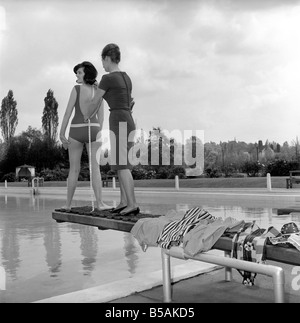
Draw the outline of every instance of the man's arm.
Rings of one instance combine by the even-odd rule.
[[[102,129],[104,120],[104,104],[103,99],[97,113],[98,118],[100,127],[102,131]]]
[[[87,110],[87,114],[88,115],[84,116],[85,123],[97,113],[99,108],[102,104],[103,98],[104,93],[105,95],[105,91],[101,89],[95,89],[95,94],[93,99],[88,104]]]

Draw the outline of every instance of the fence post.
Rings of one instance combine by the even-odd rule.
[[[4,267],[0,266],[0,290],[6,290],[6,273]]]
[[[116,189],[116,180],[114,176],[112,179],[112,183],[113,189]]]
[[[5,180],[5,188],[7,188],[7,180]]]
[[[270,173],[267,173],[267,188],[270,192],[272,190],[271,181],[271,177]]]
[[[178,190],[179,190],[179,178],[177,174],[175,177],[175,189]]]

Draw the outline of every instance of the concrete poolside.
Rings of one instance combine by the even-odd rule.
[[[172,303],[185,303],[189,304],[194,303],[274,303],[273,282],[271,278],[263,275],[258,274],[255,280],[255,285],[251,287],[244,286],[241,281],[241,275],[233,268],[233,280],[227,283],[224,279],[224,269],[216,269],[199,275],[173,283],[172,288]],[[275,266],[279,266],[283,268],[285,272],[285,303],[300,303],[300,267],[298,267],[298,276],[291,274],[293,266],[268,261],[267,263]],[[163,303],[163,286],[158,286],[150,289],[132,294],[122,298],[116,299],[108,303]]]
[[[300,188],[286,189],[280,188],[276,188],[269,190],[266,188],[181,188],[178,190],[174,188],[169,188],[139,187],[135,189],[137,201],[139,197],[146,201],[153,202],[154,198],[158,205],[160,203],[166,204],[167,202],[174,203],[174,200],[179,203],[188,203],[197,205],[198,199],[206,199],[214,200],[216,204],[230,205],[237,200],[240,206],[254,207],[283,208],[293,206],[300,206]],[[66,187],[40,187],[38,190],[38,195],[56,197],[61,198],[66,196]],[[0,195],[19,194],[25,194],[32,195],[34,189],[27,187],[0,187]],[[89,187],[78,187],[75,192],[74,199],[84,198],[88,201],[90,201],[91,192]],[[103,192],[104,200],[116,199],[119,195],[119,188],[103,188]]]
[[[235,197],[237,196],[242,197],[244,196],[259,199],[264,199],[269,198],[273,199],[281,198],[291,200],[295,200],[300,202],[300,187],[291,189],[278,188],[274,188],[270,190],[266,188],[179,188],[179,189],[167,187],[136,187],[135,190],[137,194],[161,194],[159,193],[169,194],[173,196],[178,195],[184,198],[186,195],[193,196],[203,195],[214,196]],[[11,186],[6,188],[0,185],[0,195],[9,194],[32,194],[34,190],[30,187],[15,187]],[[66,187],[38,187],[38,193],[40,194],[61,195],[62,193],[66,193]],[[119,194],[119,188],[103,187],[104,196],[116,195]],[[90,187],[77,187],[75,194],[75,196],[82,195],[82,194],[86,196],[90,194]],[[35,193],[37,190],[35,187]]]
[[[240,274],[233,270],[234,278],[233,282],[224,282],[224,273],[217,266],[191,261],[183,261],[182,265],[176,267],[174,272],[173,303],[231,302],[273,302],[272,279],[262,275],[258,275],[255,286],[251,288],[242,285]],[[178,190],[167,188],[136,188],[137,197],[142,196],[150,200],[154,199],[158,201],[169,199],[171,200],[178,199],[183,203],[197,201],[197,196],[214,198],[219,202],[230,201],[238,199],[246,205],[265,205],[268,199],[268,205],[275,208],[298,205],[300,200],[300,189],[274,189],[270,191],[266,189],[183,189]],[[66,294],[55,298],[42,300],[39,302],[66,302],[123,303],[163,303],[162,278],[161,270],[148,276],[138,277],[134,280],[128,279],[111,284],[91,288],[74,293]],[[284,265],[286,276],[287,301],[293,303],[300,303],[300,291],[292,289],[292,281],[297,278],[291,274],[292,266]],[[40,195],[60,195],[65,194],[66,188],[43,187],[38,190]],[[32,194],[31,188],[0,188],[0,194]],[[104,188],[104,195],[106,199],[119,194],[119,189]],[[76,195],[82,197],[88,197],[90,193],[89,188],[78,188]]]
[[[267,276],[258,274],[255,280],[255,286],[249,287],[242,284],[241,276],[234,268],[232,271],[233,276],[232,281],[228,282],[224,280],[224,269],[218,266],[204,263],[197,261],[183,261],[183,265],[178,265],[173,269],[172,276],[172,303],[184,303],[188,304],[195,303],[274,303],[273,281],[272,278]],[[164,303],[163,298],[162,273],[161,270],[147,275],[143,275],[132,279],[127,279],[108,284],[38,301],[37,303],[104,303],[117,304],[125,303],[129,304],[138,303]],[[269,261],[266,264],[283,267],[285,274],[285,303],[300,303],[300,266],[296,272],[292,274],[293,266]],[[217,254],[222,252],[215,251]]]

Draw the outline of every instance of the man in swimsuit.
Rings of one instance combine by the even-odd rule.
[[[95,207],[100,210],[112,209],[111,207],[102,202],[102,185],[100,169],[96,156],[97,151],[100,147],[100,142],[97,141],[97,137],[100,133],[103,123],[103,104],[99,105],[97,110],[93,117],[88,116],[87,105],[94,97],[96,80],[98,73],[95,67],[89,62],[86,61],[75,66],[73,70],[77,77],[77,83],[80,84],[73,87],[64,116],[60,132],[60,139],[65,149],[68,149],[70,166],[68,179],[67,200],[66,205],[63,207],[68,210],[71,208],[71,204],[76,188],[81,166],[81,157],[83,149],[83,145],[85,144],[91,160],[90,162],[92,175],[91,179],[96,201]],[[68,140],[65,136],[66,129],[74,109],[75,113],[70,126],[69,137]],[[91,152],[88,150],[91,145]]]
[[[111,212],[126,216],[134,215],[140,213],[140,209],[137,205],[135,196],[134,183],[131,171],[132,167],[128,155],[134,143],[129,140],[130,134],[135,131],[135,125],[132,116],[132,109],[134,102],[131,96],[132,88],[132,83],[130,78],[126,72],[120,70],[119,65],[121,57],[121,53],[118,45],[114,44],[108,44],[103,49],[101,54],[102,60],[102,65],[104,69],[108,74],[103,75],[100,82],[94,98],[89,105],[89,113],[92,113],[104,99],[108,103],[110,110],[109,120],[111,152],[111,169],[117,171],[120,185],[120,204]]]

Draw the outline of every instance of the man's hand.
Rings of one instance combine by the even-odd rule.
[[[135,103],[134,99],[132,98],[131,102],[130,103],[130,109],[132,110]]]
[[[92,102],[87,103],[87,114],[83,115],[84,121],[84,122],[88,122],[88,120],[92,118],[98,111],[99,107],[99,104],[94,103],[96,102],[90,101]]]

